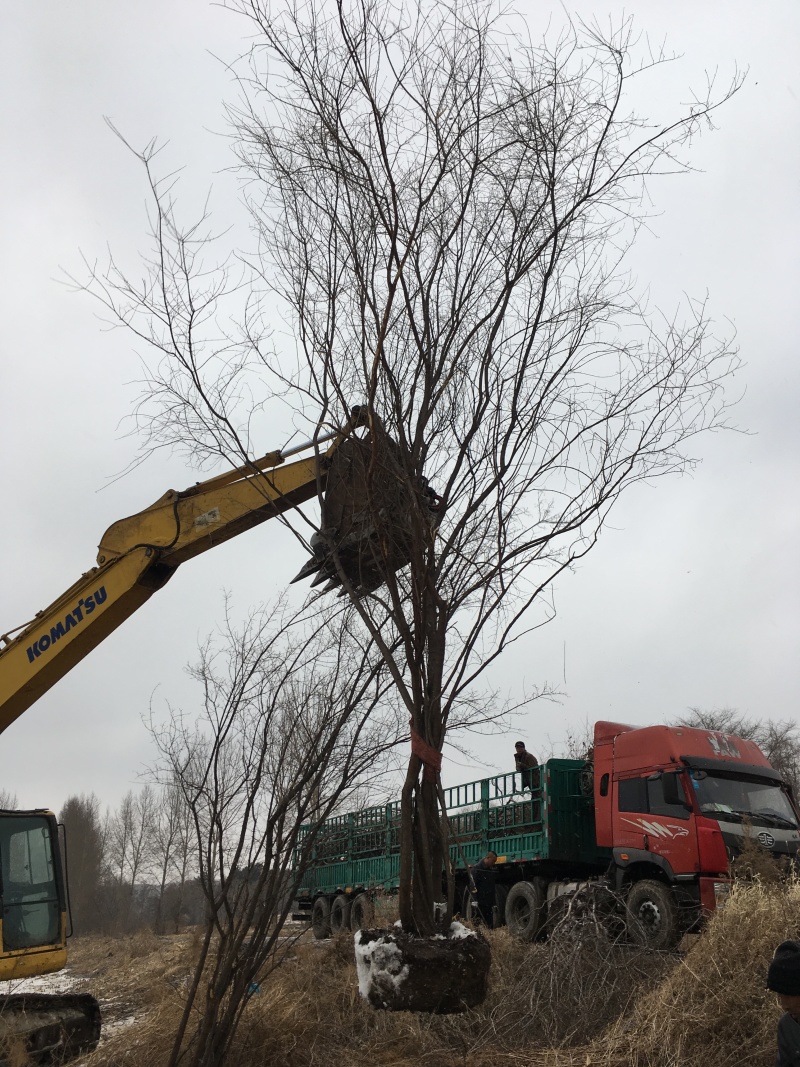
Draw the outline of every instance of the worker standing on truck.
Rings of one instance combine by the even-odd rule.
[[[538,759],[526,749],[525,742],[519,740],[515,745],[515,770],[521,773],[522,785],[523,790],[528,789],[532,792],[539,784]]]
[[[478,916],[490,929],[493,925],[493,911],[495,899],[495,867],[497,860],[497,854],[490,849],[480,861],[471,868],[471,874],[475,889],[474,910],[477,910]]]
[[[800,941],[784,941],[777,948],[768,970],[767,987],[778,994],[778,1000],[784,1012],[778,1024],[777,1036],[778,1050],[774,1067],[800,1067]]]

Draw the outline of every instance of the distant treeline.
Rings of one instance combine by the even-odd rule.
[[[102,813],[99,799],[93,794],[68,797],[58,817],[65,829],[70,905],[75,934],[131,932],[146,926],[158,932],[176,932],[184,926],[204,921],[204,899],[196,875],[194,834],[177,791],[146,786],[137,793],[128,792],[117,810]]]

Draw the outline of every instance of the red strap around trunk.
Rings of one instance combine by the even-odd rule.
[[[437,772],[441,771],[442,754],[426,742],[416,731],[412,723],[410,725],[412,753],[418,757],[424,765],[423,778],[429,781],[435,781]]]

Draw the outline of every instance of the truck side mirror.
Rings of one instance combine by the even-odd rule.
[[[661,775],[664,800],[669,805],[681,806],[691,810],[691,805],[688,804],[677,772],[668,772]]]

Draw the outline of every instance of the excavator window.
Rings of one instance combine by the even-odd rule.
[[[0,872],[2,876],[2,934],[4,952],[54,944],[59,938],[60,909],[50,826],[46,818],[37,816],[0,818]]]

